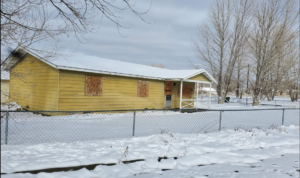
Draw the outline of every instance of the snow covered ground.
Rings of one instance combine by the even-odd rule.
[[[20,109],[23,108],[19,105],[18,104],[17,102],[9,102],[11,103],[6,103],[2,105],[1,106],[1,112],[2,110],[9,111],[14,111],[18,109],[22,110]]]
[[[210,177],[214,178],[225,177],[299,177],[299,109],[287,109],[283,112],[280,108],[296,107],[285,100],[286,106],[264,106],[250,107],[238,102],[234,102],[222,105],[212,104],[214,109],[222,109],[226,111],[211,111],[192,113],[184,113],[169,111],[156,111],[136,112],[135,125],[133,125],[133,112],[124,113],[82,114],[77,114],[61,116],[44,116],[27,112],[11,112],[8,125],[8,145],[3,145],[5,138],[5,120],[1,118],[1,173],[8,173],[0,177],[17,178],[55,178],[62,177],[66,178],[105,177],[136,177],[141,178],[164,177]],[[112,166],[99,165],[93,170],[82,169],[74,171],[32,174],[28,173],[23,174],[13,172],[86,165],[91,164],[116,164]],[[140,160],[126,165],[121,161],[133,161]],[[8,109],[14,110],[14,106],[7,105]],[[280,127],[284,115],[284,127]],[[234,108],[240,111],[229,111]],[[256,110],[258,109],[274,109],[272,110]],[[167,157],[158,161],[159,157]]]
[[[300,104],[300,100],[297,102],[290,102],[292,101],[288,98],[274,98],[276,99],[272,101],[269,101],[266,99],[260,103],[263,104],[272,105],[276,106],[275,105],[280,107],[284,107],[299,108]]]
[[[4,178],[56,178],[61,177],[65,178],[118,177],[133,177],[142,178],[165,177],[177,178],[181,177],[192,178],[209,177],[213,178],[226,177],[265,177],[269,178],[280,177],[299,177],[299,126],[280,127],[272,126],[268,129],[224,129],[220,132],[207,133],[203,134],[183,134],[168,132],[164,132],[149,136],[128,138],[124,139],[110,139],[94,141],[87,141],[67,143],[55,143],[24,145],[1,145],[1,173],[10,173],[5,175],[0,176]],[[84,168],[77,171],[31,174],[14,174],[13,172],[19,171],[43,169],[47,168],[73,166],[92,164],[99,164],[102,163],[114,163],[117,165],[111,166],[99,165],[93,170],[88,170]],[[144,160],[124,165],[121,161],[137,160],[141,159]],[[159,162],[158,157],[166,157],[169,159],[163,159]],[[163,172],[162,169],[171,169]]]
[[[28,112],[11,112],[8,124],[8,144],[31,144],[57,142],[66,142],[94,140],[113,138],[127,138],[132,137],[134,129],[134,136],[145,136],[159,133],[163,130],[167,130],[173,133],[205,133],[218,131],[220,127],[224,129],[240,127],[247,129],[257,128],[266,129],[273,125],[280,126],[282,123],[283,110],[258,110],[252,111],[245,110],[241,111],[212,111],[192,113],[184,113],[169,111],[155,111],[137,112],[134,126],[133,112],[124,113],[88,114],[79,114],[60,116],[43,116],[40,114],[35,114]],[[299,109],[284,110],[284,125],[299,125]],[[4,144],[5,138],[5,121],[1,118],[1,144]]]
[[[208,102],[204,100],[208,100],[208,98],[203,98],[203,101],[205,102],[201,102],[201,99],[199,99],[198,104],[198,108],[223,109],[227,110],[228,109],[260,109],[279,108],[300,108],[300,100],[297,102],[290,102],[292,101],[288,98],[284,98],[274,97],[276,98],[272,101],[269,101],[266,99],[261,102],[258,106],[252,106],[252,98],[250,97],[248,97],[247,106],[246,103],[246,98],[240,99],[239,99],[235,97],[230,97],[230,101],[229,103],[219,104],[217,103],[217,99],[215,96],[211,101],[211,107],[208,107]]]

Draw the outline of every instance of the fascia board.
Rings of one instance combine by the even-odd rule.
[[[2,68],[5,70],[10,70],[11,67],[16,63],[25,55],[28,53],[36,58],[41,61],[53,67],[53,68],[57,68],[57,66],[47,60],[44,59],[37,55],[32,52],[29,52],[25,49],[19,46],[19,47],[16,48],[9,56],[10,57],[7,57],[3,63],[4,67]],[[13,59],[13,57],[11,55],[15,52],[20,50],[23,50],[24,52],[25,53],[21,55],[23,56],[17,59],[16,60],[9,69],[7,68],[9,63],[11,63]]]
[[[187,82],[198,83],[211,84],[211,82],[202,81],[194,80],[186,80],[188,79],[182,81]]]
[[[103,71],[94,70],[78,68],[74,68],[63,66],[57,66],[57,69],[64,70],[76,71],[85,72],[101,74],[111,75],[120,76],[136,78],[143,78],[157,80],[164,80],[164,78],[158,78],[146,76],[135,75],[119,73]]]

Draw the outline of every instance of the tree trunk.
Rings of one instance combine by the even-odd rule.
[[[236,94],[236,98],[238,98],[240,94],[239,88],[240,90],[240,83],[239,85],[240,79],[240,75],[239,64],[238,66],[238,70],[237,83]]]
[[[274,91],[272,95],[272,100],[274,100],[276,94],[276,91],[277,91],[277,86],[274,88]],[[276,84],[277,85],[277,84]]]
[[[254,95],[253,100],[252,106],[258,106],[259,102],[258,96],[255,97]]]
[[[267,93],[267,97],[268,101],[272,101],[272,91],[269,91],[268,95]]]
[[[239,96],[239,84],[237,82],[236,94],[236,98],[240,97]]]
[[[223,104],[224,102],[223,98],[222,100],[223,96],[221,95],[223,95],[222,90],[222,86],[220,85],[223,85],[219,82],[221,81],[222,83],[222,80],[220,77],[218,83],[217,88],[218,100],[218,104]]]
[[[220,96],[219,98],[218,96],[218,104],[223,104],[224,102],[225,101],[221,98],[224,98]]]
[[[289,94],[292,102],[294,102],[298,101],[298,92],[289,91]]]
[[[256,79],[253,92],[253,101],[252,106],[257,106],[258,104],[258,99],[261,92],[260,88],[259,87],[261,86],[260,82],[261,84],[260,79],[260,75],[258,74],[256,74]]]
[[[218,99],[218,104],[223,104],[224,103],[224,99],[223,98],[225,97],[219,96]]]

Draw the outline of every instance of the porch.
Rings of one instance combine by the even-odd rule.
[[[192,80],[188,79],[182,79],[184,80],[176,81],[172,81],[170,80],[165,82],[170,82],[170,86],[169,88],[165,83],[165,108],[178,108],[184,110],[186,110],[209,109],[211,104],[211,95],[212,91],[211,89],[212,85],[211,82],[205,81]],[[200,85],[201,87],[205,86],[203,85],[208,86],[209,89],[207,93],[199,92],[201,89]],[[174,94],[173,91],[173,86],[171,86],[172,85],[176,86],[174,89]],[[169,91],[170,93],[167,92]]]

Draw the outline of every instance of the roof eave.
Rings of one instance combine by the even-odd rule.
[[[32,52],[29,52],[25,49],[20,46],[19,46],[4,60],[3,65],[3,69],[7,71],[9,71],[11,68],[13,66],[25,55],[28,53],[33,56],[39,60],[40,60],[53,67],[53,68],[57,68],[57,66],[47,60],[46,60],[41,57],[37,55]],[[22,55],[18,57],[14,57],[13,54],[17,52],[18,52]]]
[[[199,83],[210,84],[213,82],[202,81],[194,80],[190,80],[186,79],[182,81],[186,82]]]
[[[203,71],[203,69],[202,69],[198,71],[184,77],[183,79],[187,79],[202,73]]]
[[[165,78],[160,78],[156,77],[146,76],[138,75],[128,74],[113,72],[104,71],[96,70],[87,69],[71,67],[61,66],[57,66],[57,69],[64,70],[76,71],[85,72],[95,73],[102,74],[110,75],[121,76],[137,78],[141,78],[157,80],[165,80]]]
[[[165,78],[165,81],[179,81],[183,80],[183,78]]]
[[[137,78],[143,78],[157,80],[176,81],[187,80],[187,79],[199,74],[204,73],[204,75],[208,77],[211,81],[217,83],[215,79],[206,71],[203,69],[197,71],[182,78],[168,78],[158,77],[139,75],[129,74],[113,72],[96,70],[80,68],[63,66],[56,65],[45,59],[34,53],[30,51],[28,51],[20,46],[18,46],[5,60],[3,64],[4,70],[10,70],[12,66],[18,62],[22,57],[28,53],[38,59],[56,69],[86,72],[95,73],[111,75],[121,76]],[[17,57],[14,57],[13,54],[17,52],[21,52],[21,56]]]
[[[194,73],[190,75],[185,77],[184,80],[188,79],[192,77],[203,73],[203,74],[211,80],[211,82],[213,82],[217,84],[217,81],[204,69],[203,69],[199,70],[199,71]]]
[[[10,53],[8,57],[4,60],[2,64],[3,68],[3,70],[8,71],[9,71],[12,66],[21,58],[26,54],[26,51],[24,50],[19,46],[17,48]],[[12,55],[16,53],[18,52],[22,55],[18,57]]]

